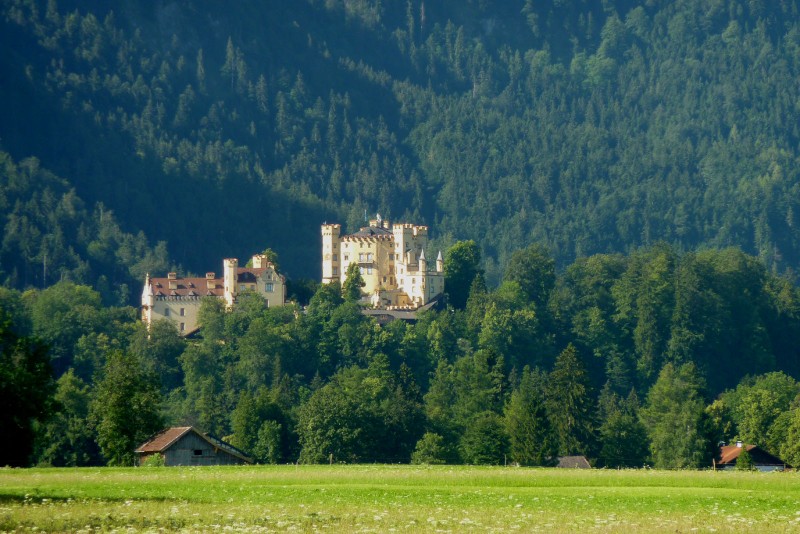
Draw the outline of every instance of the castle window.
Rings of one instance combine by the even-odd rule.
[[[338,272],[338,268],[337,267],[333,267],[333,275],[335,275],[335,276],[339,274]]]
[[[273,292],[274,288],[274,284],[272,283],[266,283],[265,286],[265,291],[269,292]]]
[[[168,308],[166,308],[164,312],[164,316],[166,317],[170,317],[170,309]]]
[[[367,256],[367,261],[370,262],[373,260],[373,255],[372,253],[368,253]]]
[[[363,262],[365,261],[365,257],[364,253],[359,253],[359,262]]]
[[[371,275],[373,270],[372,267],[367,267],[367,274],[370,275]]]
[[[390,253],[388,256],[389,261],[393,261],[394,259],[394,254]]]
[[[180,308],[179,314],[181,317],[185,316],[185,308]]]
[[[344,254],[343,257],[343,261],[347,262],[348,260],[349,262],[349,256],[348,254]]]
[[[185,330],[185,323],[180,323],[180,332],[184,332]]]

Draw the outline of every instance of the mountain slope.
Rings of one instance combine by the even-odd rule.
[[[482,247],[489,279],[497,282],[512,252],[536,240],[551,248],[560,266],[591,253],[625,251],[664,240],[684,249],[737,245],[783,272],[800,261],[797,106],[800,32],[795,1],[776,5],[739,0],[662,2],[496,2],[384,3],[367,1],[218,4],[214,2],[129,1],[90,10],[76,2],[3,0],[0,63],[0,140],[16,160],[32,155],[65,179],[90,203],[101,201],[115,211],[124,229],[166,241],[173,259],[196,273],[214,267],[221,258],[273,248],[290,276],[319,277],[319,223],[336,219],[353,229],[366,211],[430,224],[441,248],[458,239],[475,239]]]

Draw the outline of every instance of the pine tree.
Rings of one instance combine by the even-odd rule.
[[[557,357],[553,371],[548,376],[547,405],[549,416],[558,440],[559,455],[589,454],[594,432],[592,400],[589,394],[589,385],[587,373],[580,359],[576,348],[571,344]]]
[[[552,465],[557,457],[558,445],[547,415],[544,393],[544,376],[537,370],[532,371],[527,365],[523,371],[519,387],[513,391],[509,402],[505,410],[505,423],[510,443],[510,455],[512,460],[520,465],[539,466]]]

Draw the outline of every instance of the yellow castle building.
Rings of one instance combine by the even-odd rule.
[[[228,308],[233,307],[239,294],[244,290],[254,291],[265,298],[267,306],[282,306],[285,302],[286,285],[284,276],[279,274],[266,255],[260,254],[252,256],[252,267],[239,267],[237,258],[223,260],[223,278],[218,278],[214,272],[209,272],[203,277],[178,277],[175,272],[168,273],[167,278],[153,278],[146,276],[142,297],[142,319],[149,328],[152,323],[160,319],[168,319],[175,324],[181,335],[189,335],[198,329],[197,319],[202,300],[206,297],[224,299]]]
[[[392,309],[415,309],[426,305],[444,292],[444,276],[442,255],[440,250],[435,262],[427,262],[425,251],[428,243],[428,227],[409,224],[392,224],[377,215],[376,219],[369,221],[369,225],[352,234],[342,236],[340,224],[325,224],[321,225],[322,241],[322,283],[329,283],[337,280],[344,284],[347,270],[351,263],[357,263],[365,283],[361,293],[375,308]]]

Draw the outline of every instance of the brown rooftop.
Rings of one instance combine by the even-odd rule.
[[[161,278],[151,278],[151,286],[156,297],[172,296],[179,297],[204,296],[216,296],[221,297],[225,294],[223,287],[224,283],[223,279],[219,278],[213,279],[208,279],[204,277],[197,277],[193,278],[179,278],[175,279]],[[214,283],[214,289],[207,288],[209,281]],[[173,287],[169,286],[173,283]]]
[[[742,444],[741,446],[737,445],[726,445],[720,448],[720,460],[718,465],[723,465],[734,464],[743,450],[747,450],[751,455],[753,462],[758,465],[787,465],[781,459],[767,452],[755,445]]]
[[[156,435],[135,450],[136,453],[152,453],[161,452],[166,449],[181,437],[193,428],[189,426],[187,427],[174,427],[166,429]]]

